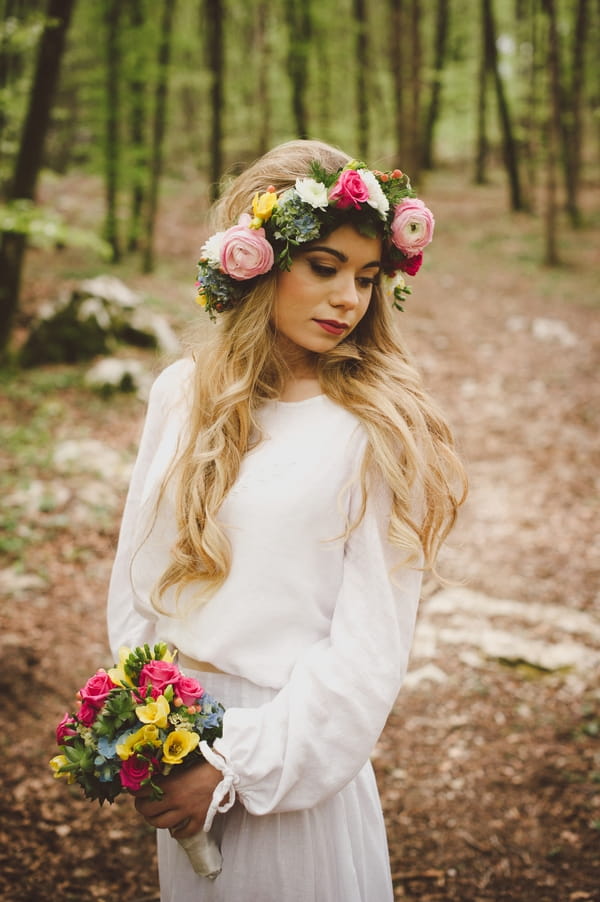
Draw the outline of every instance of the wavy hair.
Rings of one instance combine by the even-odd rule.
[[[276,268],[253,283],[243,303],[220,315],[212,335],[203,342],[201,353],[194,353],[195,369],[188,435],[167,479],[176,480],[177,535],[169,564],[154,592],[153,605],[162,611],[161,598],[168,588],[175,588],[177,597],[186,585],[198,581],[197,603],[202,604],[227,578],[231,564],[231,547],[217,513],[236,480],[243,456],[261,438],[257,412],[265,400],[279,397],[287,376],[285,361],[279,353],[271,320],[277,281]],[[376,472],[390,488],[392,501],[388,540],[403,551],[406,564],[434,568],[436,553],[455,521],[457,510],[466,495],[466,481],[447,423],[423,389],[420,377],[397,333],[388,303],[376,285],[367,312],[355,330],[332,351],[314,356],[322,392],[355,415],[365,427],[368,440],[361,473],[362,509],[357,520],[347,526],[348,532],[359,523],[366,505],[368,474]],[[272,184],[279,193],[307,174],[312,160],[334,173],[350,159],[345,153],[319,141],[298,140],[283,144],[263,156],[230,184],[214,208],[211,225],[222,230],[236,222],[240,214],[249,211],[254,195]],[[421,498],[420,513],[415,514],[415,493]]]

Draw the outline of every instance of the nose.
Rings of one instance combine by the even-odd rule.
[[[356,282],[353,274],[339,279],[332,293],[330,304],[334,307],[339,307],[345,309],[352,310],[357,307],[360,302],[360,297]]]

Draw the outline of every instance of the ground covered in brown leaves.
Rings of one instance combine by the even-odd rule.
[[[562,902],[600,899],[600,720],[597,616],[599,592],[598,477],[600,302],[597,281],[598,209],[587,212],[595,224],[576,234],[564,225],[560,248],[566,265],[554,270],[540,268],[540,221],[508,215],[502,185],[474,190],[445,172],[420,190],[438,215],[437,235],[405,313],[399,316],[427,382],[453,422],[469,473],[472,493],[443,561],[447,574],[490,599],[517,602],[507,617],[492,605],[490,617],[459,633],[434,605],[441,585],[427,580],[420,622],[426,636],[416,646],[411,671],[431,666],[430,676],[406,685],[374,755],[389,835],[396,898],[427,900]],[[73,707],[73,693],[96,667],[110,664],[104,628],[104,601],[127,474],[135,449],[144,405],[131,395],[104,400],[83,387],[84,367],[2,374],[0,455],[2,503],[0,542],[2,749],[0,760],[0,898],[7,900],[85,900],[157,902],[154,839],[125,797],[102,809],[52,778],[46,762],[54,752],[53,728],[65,709]],[[194,260],[201,236],[190,201],[170,207],[163,221],[160,250],[167,262],[150,278],[122,268],[118,273],[179,327],[196,310],[191,303]],[[26,312],[80,274],[91,274],[89,261],[33,252],[27,265]],[[569,639],[573,661],[559,668],[491,652],[487,637],[500,626],[516,643],[525,637],[550,649]],[[97,469],[100,453],[115,454],[109,476]],[[527,616],[534,604],[541,604],[549,619]],[[61,191],[76,196],[81,187],[72,183]],[[80,458],[68,456],[75,440]]]

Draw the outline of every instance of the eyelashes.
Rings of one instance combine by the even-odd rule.
[[[329,265],[310,260],[307,260],[312,271],[318,276],[324,279],[331,278],[336,275],[338,270],[334,267]],[[379,274],[373,277],[359,276],[355,279],[361,288],[371,288],[379,283]]]

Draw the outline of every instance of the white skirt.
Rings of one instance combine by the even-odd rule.
[[[196,875],[183,848],[164,830],[158,830],[158,852],[161,902],[392,902],[393,894],[385,827],[372,765],[368,761],[355,779],[336,795],[311,809],[261,816],[249,815],[239,801],[228,813],[216,815],[211,833],[220,845],[223,858],[223,869],[215,881]],[[234,676],[186,670],[203,684],[207,691],[227,707],[256,707],[270,700],[276,692]]]

